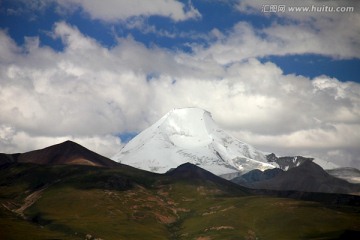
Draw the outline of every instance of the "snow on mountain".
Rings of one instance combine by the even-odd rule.
[[[290,156],[278,157],[273,153],[266,155],[268,162],[274,162],[278,164],[280,169],[287,171],[288,170],[294,167],[297,167],[304,163],[304,162],[311,161],[315,163],[321,167],[326,170],[330,169],[339,168],[339,166],[331,162],[323,160],[319,158],[306,157],[302,156]]]
[[[323,160],[319,158],[314,158],[313,162],[322,167],[324,170],[328,170],[332,169],[339,168],[339,165],[337,165],[331,162]]]
[[[274,168],[274,165],[268,163],[266,157],[262,152],[247,144],[242,142],[228,134],[217,126],[209,112],[198,108],[184,108],[172,110],[151,126],[139,134],[121,149],[117,154],[112,157],[113,160],[142,169],[159,173],[163,173],[184,163],[189,162],[199,166],[217,175],[233,173],[239,172],[244,173],[254,169],[264,170]]]

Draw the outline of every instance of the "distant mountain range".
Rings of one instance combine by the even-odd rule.
[[[172,110],[151,126],[143,131],[135,137],[120,150],[117,154],[112,157],[113,160],[142,169],[159,173],[163,173],[184,163],[189,162],[209,171],[224,178],[229,179],[255,169],[264,170],[279,167],[286,170],[292,167],[297,166],[306,160],[313,161],[327,169],[336,168],[336,165],[317,159],[298,157],[278,157],[274,154],[268,155],[252,146],[235,138],[220,128],[214,121],[210,113],[202,109],[196,108],[182,108]]]
[[[161,169],[169,174],[180,166],[196,166],[206,169],[216,175],[229,171],[228,178],[232,177],[232,181],[246,187],[258,189],[265,189],[285,191],[293,190],[297,191],[339,193],[356,194],[360,193],[359,185],[344,181],[349,180],[356,183],[360,175],[360,171],[356,169],[342,168],[325,171],[311,159],[300,156],[292,157],[278,157],[274,154],[266,155],[247,144],[241,142],[227,134],[216,126],[208,112],[196,108],[192,109],[180,109],[172,111],[125,146],[117,156],[124,157],[122,163],[138,168],[152,171]],[[0,154],[0,165],[15,163],[33,163],[47,165],[80,165],[113,168],[123,165],[98,154],[74,142],[67,141],[49,147],[24,153],[8,154]],[[241,157],[233,157],[239,153]],[[185,162],[188,159],[191,165]],[[273,163],[271,165],[262,161]],[[188,122],[189,116],[192,121]],[[280,167],[275,169],[274,165]],[[259,159],[254,160],[249,157]],[[241,175],[242,171],[246,174]]]
[[[247,188],[276,190],[285,191],[319,192],[356,194],[360,194],[360,184],[354,184],[336,177],[339,176],[343,178],[352,179],[356,183],[356,176],[359,176],[360,171],[352,168],[342,168],[325,171],[310,159],[302,157],[283,157],[277,158],[275,154],[271,154],[266,156],[278,164],[284,169],[290,168],[287,171],[277,168],[266,169],[263,171],[259,169],[254,169],[240,176],[233,178],[231,181]],[[65,142],[41,149],[23,153],[10,154],[0,153],[0,166],[19,163],[33,163],[43,165],[81,165],[108,168],[131,167],[119,163],[98,154],[72,141],[65,141]],[[228,180],[223,180],[212,173],[203,170],[199,166],[200,164],[183,163],[178,166],[167,171],[165,175],[174,176],[179,176],[180,171],[183,178],[194,179],[201,175],[216,182],[220,182],[224,185],[230,184]]]
[[[353,184],[341,179],[335,177],[329,174],[319,166],[311,161],[305,161],[297,167],[292,168],[287,171],[283,171],[279,169],[273,169],[264,171],[254,170],[247,173],[240,177],[232,179],[232,181],[246,187],[261,189],[265,189],[285,191],[295,191],[312,192],[335,193],[360,194],[360,184]]]
[[[273,153],[266,155],[268,162],[274,162],[279,166],[277,167],[283,170],[287,170],[291,168],[299,166],[305,162],[311,161],[322,167],[324,169],[334,169],[340,167],[335,164],[331,162],[325,161],[317,158],[317,159],[311,157],[295,156],[290,156],[278,157]]]

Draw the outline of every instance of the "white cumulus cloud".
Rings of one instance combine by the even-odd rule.
[[[140,132],[173,108],[194,106],[206,109],[212,113],[215,121],[222,127],[240,139],[267,151],[277,151],[281,153],[319,155],[338,164],[358,166],[360,135],[360,84],[352,82],[341,82],[336,79],[325,76],[320,76],[314,79],[293,75],[285,75],[279,67],[270,62],[262,63],[254,57],[257,47],[261,48],[261,40],[250,27],[242,23],[234,27],[234,35],[238,28],[243,30],[245,41],[239,41],[230,34],[206,48],[202,48],[192,53],[168,50],[158,47],[147,47],[131,38],[118,38],[116,46],[110,49],[103,47],[95,40],[83,34],[75,27],[63,22],[54,24],[53,35],[63,42],[64,50],[59,52],[41,45],[37,37],[29,38],[23,46],[18,46],[5,31],[0,31],[0,136],[0,147],[2,152],[20,152],[47,146],[68,139],[72,139],[104,155],[109,156],[120,149],[120,143],[117,136],[124,132]],[[235,58],[230,47],[235,38],[237,49],[251,52],[239,58]],[[259,41],[259,45],[252,45],[251,41]],[[337,156],[347,156],[343,160]]]
[[[170,18],[175,21],[182,21],[201,17],[200,13],[194,7],[190,1],[187,5],[175,0],[130,0],[132,1],[124,0],[104,0],[100,1],[94,0],[58,0],[57,3],[66,8],[80,7],[93,18],[111,22],[122,21],[132,17],[147,17],[156,15]]]

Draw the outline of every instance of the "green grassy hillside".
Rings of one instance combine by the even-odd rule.
[[[312,202],[262,196],[252,196],[244,189],[209,178],[199,178],[195,179],[153,174],[124,166],[112,169],[84,166],[43,166],[27,164],[4,165],[0,170],[0,239],[199,239],[336,239],[350,231],[360,231],[360,207],[340,206],[330,206]]]

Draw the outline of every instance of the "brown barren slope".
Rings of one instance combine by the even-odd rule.
[[[13,155],[6,154],[2,154],[8,159],[15,159],[16,162],[25,163],[32,163],[50,165],[66,164],[75,165],[84,165],[104,167],[110,167],[110,168],[119,166],[120,164],[111,160],[92,151],[74,142],[70,141],[65,141],[65,142],[47,147],[43,149],[37,150],[32,151],[20,154],[11,154]]]

